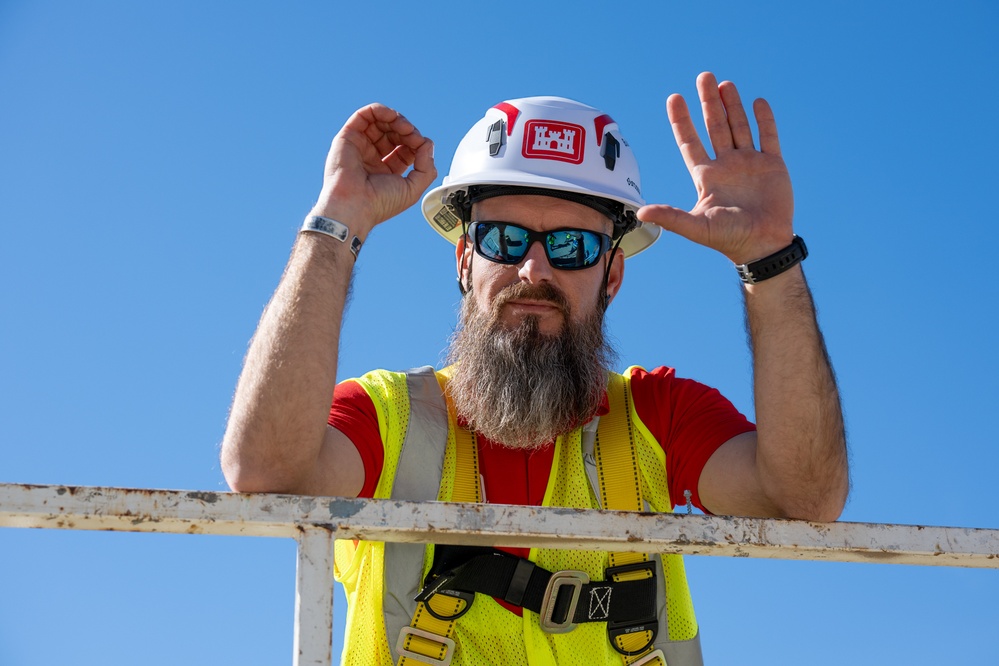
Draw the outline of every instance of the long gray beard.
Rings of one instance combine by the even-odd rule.
[[[511,448],[535,449],[580,426],[592,417],[601,403],[606,387],[606,370],[614,356],[614,351],[604,339],[602,308],[597,307],[591,316],[579,323],[572,323],[568,303],[559,290],[545,282],[537,286],[519,283],[504,290],[496,299],[490,312],[481,312],[471,291],[464,299],[458,329],[452,338],[447,361],[458,365],[448,388],[457,411],[470,427],[495,442]],[[501,308],[509,300],[526,297],[551,301],[562,310],[564,326],[556,336],[540,334],[538,317],[527,316],[512,331],[500,323]]]

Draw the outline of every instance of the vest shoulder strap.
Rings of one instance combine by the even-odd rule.
[[[410,405],[409,420],[400,455],[397,469],[403,471],[395,476],[391,495],[392,499],[419,501],[434,501],[437,497],[437,489],[441,477],[448,432],[448,418],[446,404],[434,370],[430,365],[406,372],[406,383]]]
[[[410,405],[409,420],[399,459],[391,495],[392,499],[419,501],[433,501],[437,499],[448,438],[448,414],[443,392],[432,367],[426,366],[406,372],[406,383]],[[409,623],[417,609],[415,598],[421,588],[425,547],[420,543],[385,542],[385,561],[392,564],[384,568],[384,585],[383,608],[387,635],[394,658],[398,659],[394,640]]]

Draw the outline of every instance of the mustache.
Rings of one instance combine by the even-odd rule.
[[[557,308],[564,317],[568,318],[570,311],[570,305],[565,295],[555,286],[547,282],[532,284],[524,282],[518,282],[502,290],[494,299],[493,308],[494,314],[498,314],[504,305],[512,301],[525,299],[549,302]]]

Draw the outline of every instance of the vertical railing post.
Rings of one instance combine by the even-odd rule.
[[[334,532],[328,528],[301,526],[298,536],[295,615],[294,666],[331,666],[332,657]]]

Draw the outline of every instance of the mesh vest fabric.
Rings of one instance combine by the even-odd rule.
[[[623,664],[622,656],[613,649],[607,635],[605,623],[583,623],[567,634],[549,634],[541,631],[536,613],[525,610],[522,618],[508,611],[487,596],[477,594],[472,607],[457,623],[454,635],[457,645],[453,665],[526,664],[533,666],[554,666],[558,664]],[[348,602],[347,625],[342,664],[353,666],[394,666],[389,644],[397,637],[386,637],[382,601],[383,596],[384,544],[376,542],[337,541],[335,576],[344,587]],[[410,412],[405,373],[374,371],[357,380],[374,402],[384,449],[384,466],[374,496],[382,499],[390,496]],[[558,439],[543,505],[576,508],[599,508],[590,486],[581,453],[581,430],[577,430]],[[666,600],[661,602],[670,641],[695,640],[698,631],[681,556],[662,555]],[[634,411],[634,401],[630,401],[644,499],[653,511],[670,512],[672,508],[667,489],[664,452]],[[603,580],[608,561],[607,552],[546,549],[532,549],[528,559],[551,571],[578,570],[586,572],[592,580]],[[450,501],[455,472],[454,419],[450,414],[447,446],[438,496],[440,501]],[[428,572],[433,559],[433,545],[425,549],[424,574]]]

